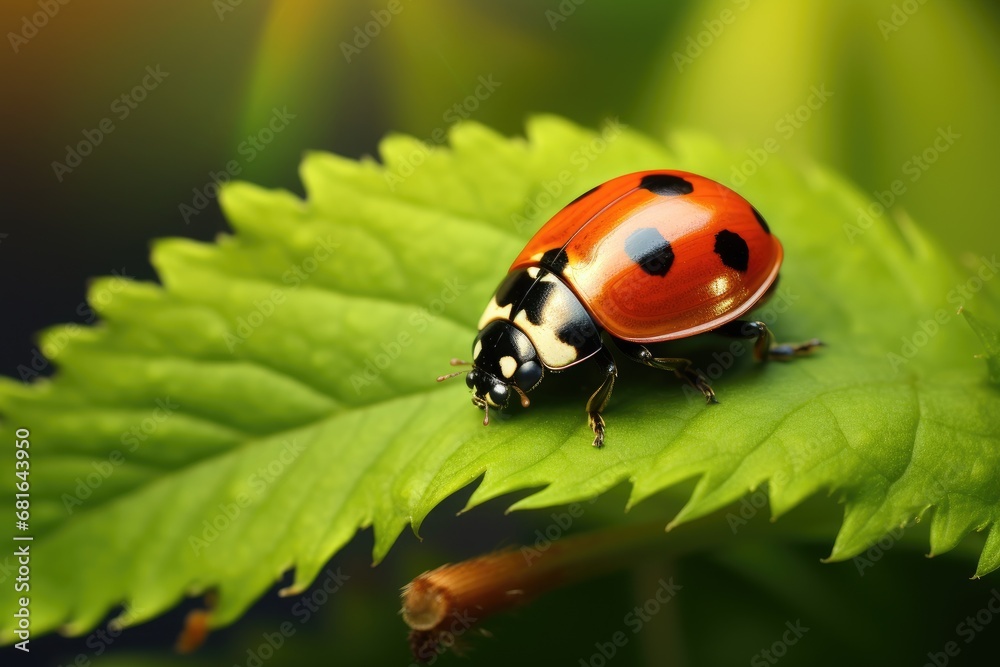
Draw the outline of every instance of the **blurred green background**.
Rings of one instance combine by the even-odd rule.
[[[2,58],[5,216],[0,226],[0,263],[5,344],[0,352],[0,372],[14,376],[33,360],[35,331],[55,323],[93,320],[83,301],[87,279],[115,271],[142,279],[155,279],[146,257],[150,239],[169,235],[209,239],[227,228],[216,206],[213,181],[228,175],[301,193],[296,167],[305,150],[324,149],[354,157],[376,156],[379,138],[396,131],[434,140],[459,117],[468,117],[516,136],[531,113],[554,112],[592,127],[611,117],[659,138],[682,126],[707,131],[745,153],[728,181],[737,188],[770,155],[827,163],[858,183],[873,201],[919,220],[958,261],[969,262],[1000,247],[1000,228],[992,201],[1000,149],[1000,5],[989,0],[728,0],[659,2],[636,0],[457,0],[116,2],[110,1],[6,0],[0,9],[7,44]],[[827,606],[830,619],[781,660],[786,664],[838,664],[849,660],[920,664],[955,636],[955,625],[987,603],[989,585],[970,586],[971,561],[922,560],[918,536],[915,548],[894,552],[868,576],[859,577],[853,564],[817,566],[828,546],[762,550],[656,566],[656,572],[620,575],[552,595],[531,609],[491,624],[495,639],[469,639],[475,665],[531,657],[575,665],[595,652],[659,570],[683,573],[717,592],[712,599],[684,600],[613,660],[618,664],[653,664],[667,655],[676,664],[744,664],[782,632],[783,623]],[[405,537],[385,565],[367,568],[368,534],[335,560],[354,575],[353,583],[265,664],[408,664],[404,628],[395,616],[396,588],[428,566],[522,540],[552,521],[545,516],[498,517],[504,504],[492,504],[456,521],[459,500],[431,516],[422,545]],[[105,646],[98,640],[47,638],[37,643],[45,664],[68,664],[79,654],[103,664],[181,664],[168,650],[182,616],[180,611]],[[247,648],[287,618],[289,605],[271,598],[238,625],[211,638],[194,664],[248,664]],[[954,664],[972,664],[1000,647],[1000,621],[963,647]],[[775,228],[809,221],[771,221]],[[493,91],[474,98],[485,80]],[[749,577],[745,563],[760,564]],[[795,591],[817,591],[815,600]]]

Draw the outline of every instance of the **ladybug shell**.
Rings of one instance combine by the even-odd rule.
[[[687,172],[658,170],[639,172],[615,178],[588,191],[566,206],[540,229],[514,261],[510,271],[539,265],[556,274],[571,288],[598,324],[613,336],[628,341],[648,343],[678,339],[706,332],[738,318],[754,307],[777,278],[783,254],[781,245],[755,208],[736,192],[710,179]]]

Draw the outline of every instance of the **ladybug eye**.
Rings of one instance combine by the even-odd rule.
[[[466,376],[466,384],[468,388],[473,389],[476,381],[476,374],[475,370],[471,370],[473,371],[468,372]]]
[[[489,391],[489,395],[492,400],[497,406],[501,406],[505,405],[509,393],[505,384],[497,384]]]
[[[542,374],[542,368],[537,362],[532,360],[521,364],[517,369],[515,375],[515,380],[518,386],[525,390],[531,390],[540,381]]]

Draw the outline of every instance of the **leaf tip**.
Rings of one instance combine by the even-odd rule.
[[[307,587],[301,583],[297,582],[289,586],[279,589],[277,594],[279,598],[284,598],[293,596],[302,593]]]

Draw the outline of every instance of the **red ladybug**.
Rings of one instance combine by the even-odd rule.
[[[642,364],[667,371],[700,390],[708,403],[718,402],[705,377],[686,359],[656,356],[647,345],[711,332],[733,337],[755,339],[754,352],[757,360],[785,360],[809,352],[823,343],[815,339],[799,344],[777,344],[764,322],[741,319],[774,289],[783,255],[782,247],[759,212],[739,194],[708,178],[681,171],[643,171],[615,178],[578,196],[543,226],[518,255],[482,316],[472,352],[472,369],[439,377],[439,381],[464,373],[476,406],[486,411],[484,425],[489,422],[489,408],[505,409],[512,393],[517,393],[524,408],[530,404],[526,394],[538,386],[547,371],[559,372],[593,358],[607,376],[586,404],[595,448],[603,445],[606,425],[601,414],[611,395],[618,370],[601,334],[626,356]],[[470,364],[454,359],[452,365]]]

